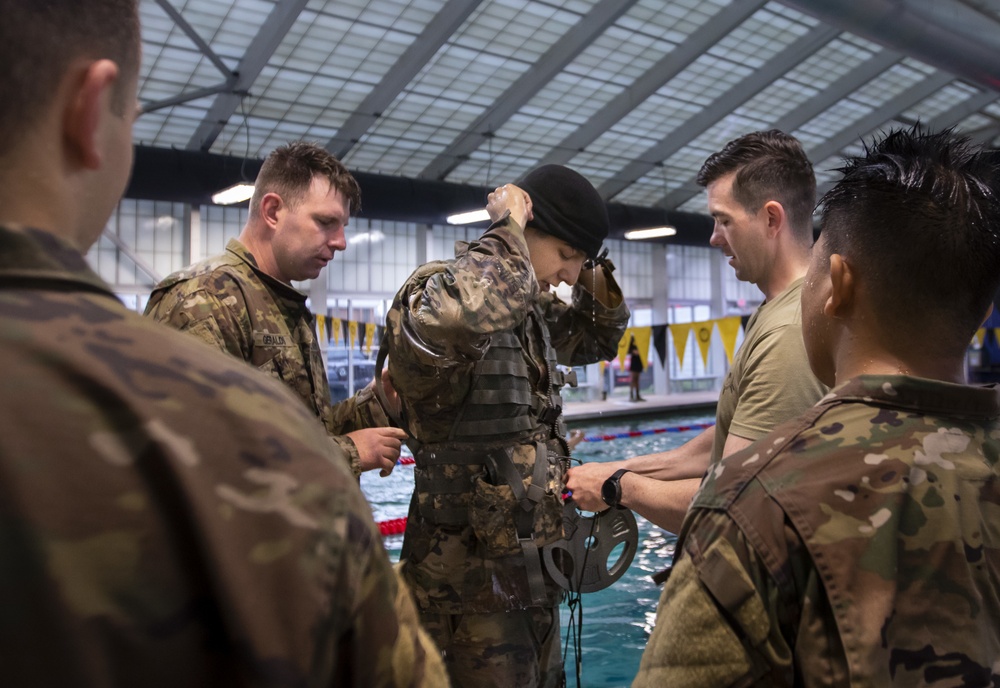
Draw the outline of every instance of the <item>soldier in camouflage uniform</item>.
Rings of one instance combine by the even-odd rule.
[[[147,305],[146,314],[167,325],[189,333],[212,346],[244,360],[288,385],[323,422],[333,439],[348,457],[354,475],[377,468],[386,476],[395,465],[405,433],[388,425],[370,387],[333,408],[321,352],[313,328],[314,319],[306,304],[306,296],[289,285],[292,280],[315,279],[337,251],[346,249],[345,228],[352,210],[359,210],[360,191],[354,178],[332,154],[317,145],[299,142],[278,148],[265,160],[257,179],[247,222],[239,238],[230,240],[224,254],[212,257],[165,278],[154,290]]]
[[[544,166],[524,177],[519,188],[510,184],[489,195],[489,207],[494,223],[477,242],[459,245],[454,260],[433,262],[416,269],[398,293],[386,319],[390,377],[400,398],[416,461],[416,485],[403,545],[404,576],[414,591],[423,622],[441,648],[454,686],[526,688],[558,685],[562,675],[558,606],[562,591],[543,568],[541,548],[562,538],[562,494],[568,457],[559,391],[564,379],[556,364],[579,365],[613,357],[630,313],[604,259],[582,270],[586,259],[596,257],[609,228],[604,203],[593,187],[580,175],[562,166]],[[548,288],[563,282],[574,286],[572,304],[562,303]]]
[[[916,129],[894,132],[868,147],[865,155],[848,161],[842,181],[825,197],[822,233],[806,278],[802,301],[806,345],[812,369],[835,389],[815,407],[747,449],[724,459],[705,479],[682,530],[678,559],[661,599],[656,625],[633,686],[997,686],[1000,676],[1000,388],[967,386],[964,355],[1000,281],[1000,163],[949,133],[925,134]]]
[[[139,65],[139,28],[136,0],[0,0],[0,89],[7,96],[0,105],[0,262],[0,548],[0,683],[20,688],[114,686],[170,687],[243,686],[446,686],[447,680],[437,650],[420,629],[410,595],[394,575],[369,509],[341,454],[306,408],[282,385],[178,333],[127,311],[80,255],[95,242],[128,180]]]

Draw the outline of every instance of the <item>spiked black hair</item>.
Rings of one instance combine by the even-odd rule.
[[[867,282],[867,291],[883,320],[901,337],[919,337],[923,340],[942,339],[945,346],[966,347],[985,314],[1000,283],[1000,153],[973,147],[968,139],[948,130],[937,133],[924,132],[919,125],[885,134],[865,146],[864,155],[846,159],[842,180],[822,199],[823,217],[821,225],[826,254],[842,254]],[[936,323],[933,332],[927,329],[928,322]]]

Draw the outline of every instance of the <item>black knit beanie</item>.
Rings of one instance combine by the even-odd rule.
[[[515,184],[528,193],[532,203],[533,220],[528,224],[547,234],[559,238],[575,248],[581,250],[591,259],[597,256],[610,229],[605,203],[591,183],[579,173],[561,165],[549,164],[534,169]]]

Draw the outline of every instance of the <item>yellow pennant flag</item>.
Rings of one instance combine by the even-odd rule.
[[[327,338],[326,337],[326,331],[325,327],[326,315],[316,315],[316,331],[317,339],[321,347]]]
[[[366,356],[370,357],[376,330],[376,324],[372,323],[367,323],[365,326],[365,352]]]
[[[348,325],[349,339],[349,346],[353,349],[357,337],[358,331],[358,323],[354,321],[349,321]]]
[[[332,320],[332,325],[331,330],[333,341],[335,346],[339,346],[339,342],[342,331],[342,319],[334,317]]]
[[[633,336],[633,328],[629,327],[625,331],[618,344],[618,349],[617,356],[620,366],[620,370],[626,370],[626,365],[625,358],[628,352],[628,348]]]
[[[716,322],[727,357],[728,362],[731,364],[733,359],[737,338],[741,323],[741,319],[738,315],[717,320]]]
[[[634,328],[633,333],[640,357],[643,363],[643,369],[649,368],[649,352],[652,329],[650,326]]]
[[[977,349],[982,347],[984,342],[986,332],[985,328],[979,328],[975,333],[970,344],[972,347]]]
[[[703,364],[707,366],[707,357],[711,342],[713,330],[716,320],[703,321],[695,324],[695,332],[697,341],[703,360]]]
[[[679,366],[683,366],[687,343],[694,324],[692,323],[677,324],[669,325],[669,329],[674,343],[674,347],[677,353]]]
[[[1000,327],[998,327],[993,329],[995,340],[998,345],[1000,345]]]

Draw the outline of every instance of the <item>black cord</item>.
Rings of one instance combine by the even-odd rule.
[[[580,590],[582,586],[582,577],[585,570],[590,549],[589,545],[585,550],[582,565],[579,570],[580,579],[576,581],[574,586],[571,580],[571,589],[567,596],[567,605],[570,611],[566,639],[563,650],[563,662],[565,666],[571,638],[573,640],[576,682],[577,688],[582,688],[582,649],[583,615],[582,594]],[[590,521],[590,532],[586,541],[588,544],[592,542],[597,516],[596,514]],[[565,671],[562,680],[564,688],[566,684]]]

